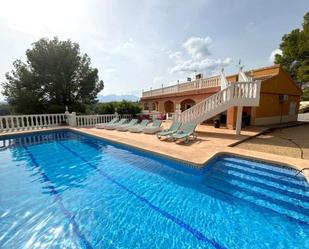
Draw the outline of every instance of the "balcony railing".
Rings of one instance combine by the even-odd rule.
[[[178,84],[160,88],[142,92],[142,97],[146,97],[163,95],[168,94],[182,92],[199,89],[209,88],[216,87],[220,86],[220,76],[216,76],[208,78],[190,81],[182,83],[178,83]]]

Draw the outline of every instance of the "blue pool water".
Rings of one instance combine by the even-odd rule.
[[[67,131],[61,131],[50,133],[38,133],[33,135],[8,138],[0,149],[0,248],[193,248],[309,248],[309,187],[302,175],[295,176],[294,170],[228,156],[218,157],[202,170],[194,169],[176,162],[91,137]],[[1,146],[5,141],[0,141]]]

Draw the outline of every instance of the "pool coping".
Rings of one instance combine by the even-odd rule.
[[[125,146],[142,151],[165,158],[176,161],[189,167],[198,169],[202,169],[206,167],[213,160],[219,157],[228,155],[242,158],[260,162],[265,162],[271,164],[275,166],[292,168],[298,171],[309,167],[309,160],[289,157],[271,154],[269,153],[245,150],[234,147],[213,146],[212,151],[207,153],[202,160],[193,160],[190,158],[182,159],[184,158],[178,158],[174,155],[167,153],[169,152],[164,153],[145,148],[125,141],[119,141],[117,138],[113,139],[110,137],[106,137],[93,133],[90,129],[88,130],[78,128],[68,127],[62,126],[64,127],[55,127],[43,129],[12,132],[0,134],[0,139],[4,138],[8,138],[12,136],[19,135],[24,135],[34,133],[47,132],[61,130],[66,130],[71,131],[90,136],[103,140],[109,141],[120,145]],[[309,171],[303,171],[302,173],[305,177],[309,184]]]

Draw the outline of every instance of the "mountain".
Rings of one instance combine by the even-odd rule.
[[[120,95],[110,94],[108,95],[98,95],[97,98],[99,101],[100,102],[105,103],[103,102],[120,101],[124,100],[131,101],[138,101],[140,98],[138,96],[134,95]]]

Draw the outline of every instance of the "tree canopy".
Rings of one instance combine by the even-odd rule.
[[[117,113],[122,114],[130,114],[134,116],[139,113],[141,112],[141,106],[139,102],[135,102],[123,100],[120,102],[116,102],[98,103],[96,104],[94,109],[94,113],[101,114],[114,114],[117,110]]]
[[[309,12],[305,14],[303,23],[302,25],[302,29],[296,29],[291,31],[290,33],[283,36],[282,41],[280,45],[280,49],[282,50],[282,55],[277,54],[275,57],[275,63],[280,64],[289,72],[293,79],[299,82],[309,82]]]
[[[302,100],[305,101],[309,101],[309,88],[308,88],[304,90],[303,93]]]
[[[3,94],[13,109],[15,113],[43,113],[64,112],[65,106],[68,106],[70,110],[83,112],[86,106],[92,104],[96,103],[96,96],[104,87],[103,81],[99,80],[98,69],[90,67],[91,61],[87,54],[81,54],[79,45],[69,40],[65,41],[59,41],[56,37],[51,40],[43,38],[32,44],[32,48],[26,51],[27,62],[25,63],[20,60],[16,60],[13,64],[14,68],[10,73],[6,73],[6,82],[2,82],[3,90]]]

